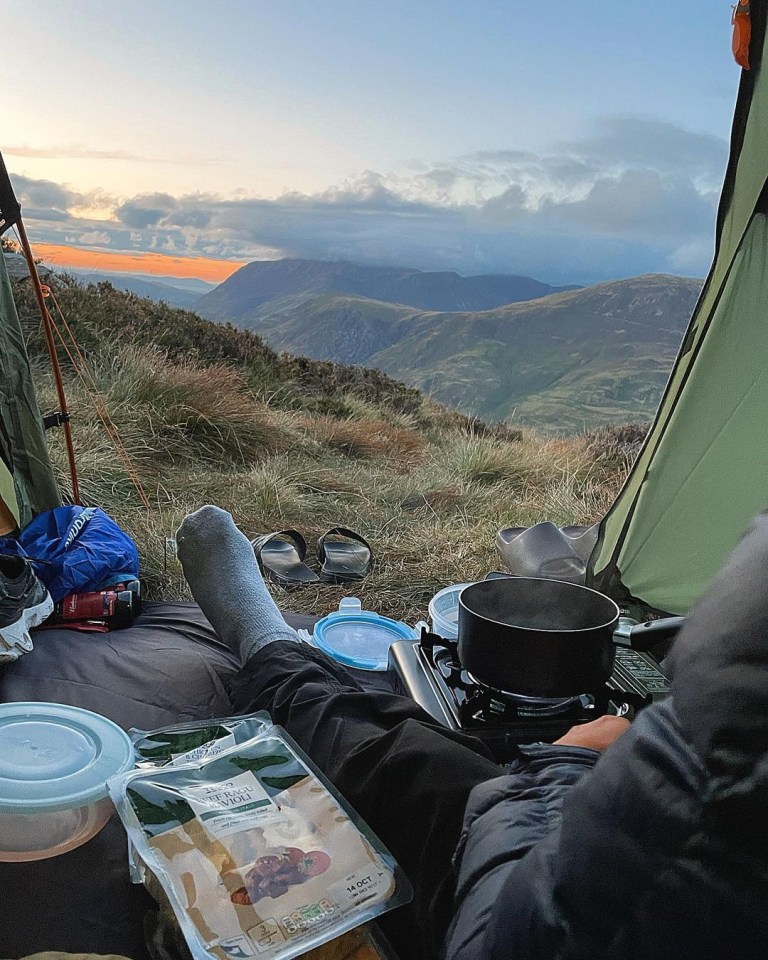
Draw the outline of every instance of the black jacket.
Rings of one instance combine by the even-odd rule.
[[[590,750],[550,746],[533,747],[508,775],[479,785],[470,796],[457,858],[458,876],[455,917],[447,939],[448,960],[758,960],[768,959],[768,516],[758,517],[718,578],[695,607],[670,654],[674,693],[663,704],[648,708],[601,758]]]

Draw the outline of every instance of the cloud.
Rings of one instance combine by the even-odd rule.
[[[711,196],[700,193],[687,178],[665,178],[655,170],[628,170],[614,177],[604,177],[596,180],[585,198],[576,201],[556,204],[541,203],[538,214],[544,222],[616,236],[644,238],[648,242],[668,241],[710,231],[713,221],[714,205]]]
[[[717,195],[727,156],[726,142],[661,121],[611,117],[596,123],[583,139],[560,143],[542,153],[505,149],[480,151],[437,163],[413,162],[403,173],[387,174],[371,171],[312,195],[293,192],[271,199],[198,193],[179,197],[166,193],[151,193],[111,202],[111,219],[88,219],[81,211],[96,210],[95,199],[52,182],[15,178],[34,211],[41,240],[88,243],[96,232],[106,236],[111,250],[168,251],[182,255],[248,259],[274,255],[349,260],[473,273],[506,272],[527,273],[552,282],[588,282],[647,272],[683,272],[704,275],[711,257]]]
[[[583,140],[559,143],[556,148],[566,154],[597,159],[604,163],[666,171],[679,171],[690,177],[707,176],[721,178],[727,156],[727,144],[721,138],[708,134],[686,130],[673,123],[652,119],[612,117],[597,121],[594,132]]]
[[[177,200],[169,194],[161,193],[154,193],[136,197],[132,200],[120,204],[115,211],[116,219],[127,226],[140,230],[158,226],[161,222],[166,221],[177,207]]]
[[[4,155],[34,159],[68,160],[77,159],[110,160],[157,164],[186,165],[213,164],[222,162],[215,158],[181,157],[171,158],[154,157],[149,155],[142,155],[123,150],[99,150],[79,145],[53,145],[49,147],[31,147],[24,145],[3,147]]]
[[[109,209],[114,207],[115,200],[99,188],[85,193],[74,190],[67,186],[48,180],[40,180],[20,175],[15,175],[11,177],[15,192],[22,206],[26,219],[59,220],[74,219],[85,211],[96,209]]]
[[[22,176],[14,176],[13,183],[16,194],[20,202],[24,205],[28,204],[57,213],[66,213],[80,204],[83,195],[66,187],[49,180],[38,180]]]
[[[111,241],[110,235],[105,231],[100,231],[94,230],[80,235],[78,239],[79,244],[100,247],[109,245]]]

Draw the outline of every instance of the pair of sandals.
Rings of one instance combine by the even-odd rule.
[[[317,554],[320,565],[319,577],[305,562],[307,544],[301,533],[292,529],[284,530],[262,535],[251,541],[260,569],[265,577],[285,587],[295,587],[316,583],[343,583],[362,580],[369,572],[372,564],[372,552],[370,546],[362,536],[346,528],[334,527],[322,535],[317,541]]]

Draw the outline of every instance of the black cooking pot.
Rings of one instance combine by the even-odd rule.
[[[489,686],[521,695],[541,697],[569,697],[598,690],[611,676],[615,648],[611,638],[619,618],[619,608],[609,597],[582,586],[557,580],[515,577],[482,581],[466,587],[459,596],[458,653],[462,664],[476,679]]]

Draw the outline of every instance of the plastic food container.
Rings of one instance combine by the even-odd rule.
[[[339,610],[320,620],[314,627],[312,643],[337,661],[354,668],[372,671],[383,671],[387,669],[389,647],[396,641],[404,639],[416,639],[419,635],[419,624],[413,628],[402,622],[383,617],[373,612],[362,610],[360,599],[348,597],[340,601]]]
[[[428,607],[432,631],[445,639],[458,639],[458,623],[459,595],[464,588],[471,584],[465,583],[448,586],[439,591],[430,601]]]
[[[0,861],[27,861],[57,856],[85,843],[105,825],[114,811],[106,786],[109,778],[132,768],[134,763],[132,744],[127,734],[111,721],[87,710],[60,704],[40,702],[21,702],[0,704]]]

